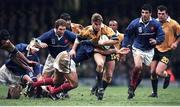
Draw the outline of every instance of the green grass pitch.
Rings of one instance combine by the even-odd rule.
[[[69,99],[59,100],[54,101],[48,98],[35,99],[31,99],[23,96],[20,97],[22,98],[15,100],[5,99],[7,92],[7,87],[6,87],[2,85],[0,87],[0,106],[47,106],[140,106],[167,106],[174,105],[179,106],[180,104],[180,89],[176,87],[169,87],[166,89],[162,89],[162,87],[159,87],[159,97],[157,98],[149,98],[148,96],[151,92],[151,88],[149,87],[138,87],[136,91],[136,95],[134,99],[130,100],[127,99],[127,87],[123,86],[112,87],[108,87],[106,91],[105,92],[104,98],[102,101],[98,101],[95,96],[90,96],[90,90],[89,92],[90,86],[81,86],[81,85],[77,88],[69,92],[70,96],[70,98]]]

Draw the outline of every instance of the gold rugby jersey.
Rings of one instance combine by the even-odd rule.
[[[165,39],[160,45],[156,45],[156,48],[161,52],[165,52],[172,49],[171,48],[172,42],[173,44],[176,40],[178,35],[180,35],[180,25],[174,20],[169,17],[168,17],[167,21],[164,23],[162,23],[162,27],[164,32],[165,32]]]
[[[75,34],[79,34],[83,28],[83,26],[81,24],[71,23],[71,28],[72,32],[77,33]]]
[[[85,39],[91,40],[93,43],[98,43],[98,41],[101,35],[107,35],[110,39],[114,34],[115,36],[115,32],[109,27],[104,24],[102,24],[101,27],[100,31],[98,31],[95,35],[94,29],[93,31],[92,25],[90,25],[86,27],[80,32],[79,36]]]
[[[124,34],[123,33],[119,33],[117,34],[118,40],[118,44],[115,44],[115,47],[119,49],[121,48],[121,43],[124,38]]]

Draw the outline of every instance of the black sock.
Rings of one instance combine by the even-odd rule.
[[[103,82],[103,89],[105,90],[109,84],[110,83],[107,83],[104,79]]]
[[[153,92],[154,93],[158,94],[157,93],[158,81],[158,80],[159,79],[155,79],[151,80]]]
[[[97,80],[98,88],[103,88],[103,81],[102,83],[103,72],[99,73],[101,72],[97,72]]]
[[[98,84],[97,77],[96,78],[96,83],[93,85],[92,90],[96,90],[98,88]]]
[[[151,81],[153,92],[154,93],[158,94],[157,93],[158,83],[158,78],[157,74],[153,72],[151,75]],[[151,72],[152,72],[152,71],[151,70]]]

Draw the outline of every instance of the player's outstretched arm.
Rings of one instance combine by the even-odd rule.
[[[119,49],[115,48],[116,50],[116,54],[120,54],[125,55],[129,53],[130,51],[130,49],[128,48],[122,47],[124,48]]]
[[[45,48],[49,46],[47,44],[40,41],[39,39],[34,38],[30,41],[29,45],[30,47],[41,48]]]
[[[76,57],[76,50],[79,44],[80,43],[78,39],[76,38],[71,50],[70,51],[69,53],[71,58]]]
[[[124,54],[122,55],[127,54],[131,51],[130,50],[129,48],[124,48],[118,49],[116,48],[112,49],[104,50],[97,48],[96,49],[95,47],[94,52],[97,52],[104,55],[108,55],[113,53],[120,54]]]

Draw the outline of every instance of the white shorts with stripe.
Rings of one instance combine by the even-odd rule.
[[[76,72],[76,66],[75,62],[71,59],[68,52],[66,51],[62,51],[64,52],[59,53],[56,58],[54,62],[53,67],[57,69],[59,72],[68,73],[72,72]]]
[[[18,76],[11,72],[5,65],[5,63],[0,69],[0,84],[7,84],[5,85],[17,84],[21,83],[21,76]]]
[[[43,72],[41,73],[48,73],[53,74],[53,68],[54,70],[53,64],[55,59],[49,54],[48,54],[45,64],[43,68]]]
[[[135,56],[140,55],[142,60],[142,64],[143,63],[148,66],[150,66],[151,63],[154,55],[154,49],[149,50],[145,51],[143,51],[139,49],[138,49],[133,46],[133,48],[132,46],[133,57],[137,57]]]

